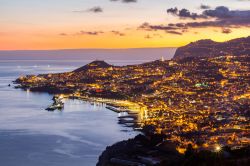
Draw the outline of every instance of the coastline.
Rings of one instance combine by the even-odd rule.
[[[30,89],[30,91],[49,92],[47,93],[56,94],[57,98],[67,98],[83,100],[92,103],[96,102],[105,104],[107,109],[111,110],[119,114],[123,114],[119,119],[119,123],[135,128],[135,123],[139,120],[144,120],[143,127],[152,126],[151,131],[155,134],[166,134],[161,143],[165,141],[173,141],[171,142],[179,145],[174,147],[179,153],[184,154],[190,145],[198,151],[204,149],[213,151],[227,145],[236,148],[246,146],[248,140],[243,138],[248,135],[243,131],[247,131],[247,118],[238,119],[237,116],[244,116],[244,112],[241,113],[238,106],[247,105],[247,96],[244,92],[248,84],[244,79],[241,79],[241,88],[234,97],[228,95],[236,85],[230,84],[233,79],[246,77],[247,70],[241,66],[248,64],[243,62],[247,57],[230,57],[211,58],[205,59],[194,58],[188,61],[188,67],[185,61],[156,61],[136,66],[115,67],[103,61],[95,61],[76,70],[71,72],[54,74],[47,74],[35,76],[33,75],[21,77],[15,81],[24,89]],[[230,68],[234,65],[235,59],[238,63],[237,70],[234,67],[230,74],[223,72],[221,68]],[[182,66],[188,69],[184,72],[179,70]],[[205,71],[202,69],[209,64],[209,68]],[[195,77],[197,72],[203,77]],[[145,108],[149,108],[147,120],[147,111]],[[212,73],[208,75],[210,68]],[[228,111],[229,108],[236,111]],[[145,79],[145,72],[148,73]],[[189,74],[194,72],[194,76]],[[123,115],[125,111],[128,115]],[[214,97],[217,99],[215,103]],[[236,70],[239,73],[235,74]],[[242,98],[244,100],[237,100]]]
[[[144,118],[145,107],[143,107],[138,104],[137,103],[126,100],[111,99],[94,97],[77,95],[75,94],[67,94],[69,95],[63,94],[55,94],[53,98],[54,101],[60,99],[60,100],[67,99],[75,99],[89,102],[91,104],[98,103],[105,104],[105,108],[116,113],[118,113],[118,123],[124,125],[128,127],[132,127],[134,130],[138,130],[141,131],[142,129],[143,121],[145,117]]]
[[[146,106],[128,100],[114,99],[104,98],[98,97],[84,96],[78,93],[62,93],[62,91],[55,90],[51,91],[44,88],[37,90],[39,89],[34,89],[32,88],[28,85],[24,85],[19,82],[15,80],[15,81],[12,82],[17,85],[13,88],[18,89],[27,90],[33,92],[41,92],[48,93],[54,95],[52,99],[54,102],[44,110],[50,111],[61,110],[63,110],[63,106],[64,104],[62,100],[65,99],[75,99],[89,102],[90,104],[97,103],[101,103],[106,105],[105,108],[116,113],[118,113],[118,123],[127,127],[132,127],[134,130],[141,131],[144,124],[144,120],[146,119],[147,114],[147,110]],[[58,107],[58,103],[59,101],[60,105]]]

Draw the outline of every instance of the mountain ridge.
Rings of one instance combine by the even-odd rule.
[[[195,42],[191,42],[191,43],[185,46],[181,47],[177,49],[173,59],[180,59],[190,57],[213,57],[230,55],[234,56],[245,55],[250,55],[250,36],[246,37],[233,39],[225,42],[217,42],[210,39],[205,39],[199,40]]]

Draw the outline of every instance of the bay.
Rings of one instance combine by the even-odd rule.
[[[66,100],[64,111],[46,112],[45,108],[52,103],[52,95],[45,93],[37,93],[15,89],[11,82],[21,75],[31,74],[52,73],[70,71],[88,63],[90,61],[65,61],[61,60],[53,61],[47,60],[43,61],[35,60],[21,60],[17,61],[13,60],[2,60],[0,63],[0,157],[1,165],[8,166],[45,166],[80,166],[84,165],[89,166],[96,164],[99,156],[106,147],[116,142],[133,137],[138,133],[127,127],[118,124],[118,114],[106,109],[104,105],[96,104],[92,105],[87,102],[76,100]],[[130,62],[115,62],[117,65],[130,64],[136,63],[134,61]],[[11,87],[7,86],[11,83]]]

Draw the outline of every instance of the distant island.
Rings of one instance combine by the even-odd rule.
[[[28,89],[32,91],[47,92],[55,94],[55,102],[61,97],[65,97],[104,102],[108,103],[108,108],[117,112],[122,112],[126,111],[130,112],[129,118],[133,117],[133,120],[120,119],[120,121],[130,124],[136,122],[131,127],[140,129],[146,136],[140,136],[127,142],[120,143],[119,146],[109,147],[105,153],[101,156],[99,165],[118,165],[122,163],[129,165],[150,165],[154,164],[177,165],[183,161],[187,162],[183,156],[197,155],[202,160],[209,153],[211,159],[224,148],[223,161],[225,165],[231,160],[237,163],[237,155],[244,159],[243,164],[250,161],[246,154],[249,154],[250,137],[250,128],[249,124],[250,116],[250,60],[249,45],[250,37],[247,38],[237,39],[222,43],[218,43],[208,40],[202,40],[178,49],[172,60],[159,60],[138,65],[118,66],[114,66],[102,61],[94,61],[82,67],[71,72],[52,74],[31,75],[19,77],[15,82],[19,84],[16,88]],[[236,150],[246,148],[243,153]],[[194,160],[189,159],[190,166]],[[132,147],[128,150],[125,145]],[[203,153],[203,150],[210,151]],[[138,145],[140,149],[138,153]]]

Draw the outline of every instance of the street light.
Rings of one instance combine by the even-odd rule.
[[[220,145],[216,145],[215,148],[215,152],[220,152],[222,148],[221,147]]]

